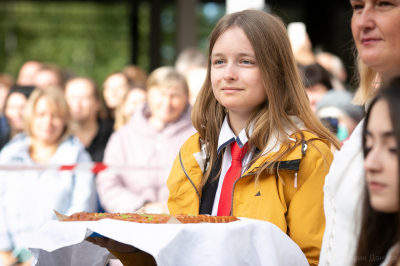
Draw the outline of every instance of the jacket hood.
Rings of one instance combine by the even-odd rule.
[[[150,108],[147,102],[140,106],[126,126],[130,128],[129,130],[135,129],[135,131],[139,133],[147,136],[152,135],[156,135],[161,132],[156,129],[149,123],[149,119],[151,115]],[[172,136],[188,127],[192,127],[191,117],[191,113],[192,109],[191,105],[188,103],[185,109],[177,121],[172,122],[166,125],[161,131],[164,135],[168,136]]]

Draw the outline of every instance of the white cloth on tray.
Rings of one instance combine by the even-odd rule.
[[[296,266],[309,265],[305,256],[299,247],[284,233],[272,223],[240,217],[241,221],[224,224],[205,223],[197,224],[143,224],[106,219],[94,222],[67,222],[49,221],[40,228],[29,247],[34,257],[33,266],[73,266],[77,265],[94,266],[104,266],[109,259],[110,253],[105,249],[83,240],[88,236],[95,232],[123,243],[132,245],[152,255],[155,259],[158,266],[172,266],[203,265],[212,266],[226,265],[235,266],[250,265],[255,266],[260,265],[285,265]]]

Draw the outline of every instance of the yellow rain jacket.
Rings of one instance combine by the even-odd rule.
[[[325,220],[323,206],[323,188],[325,177],[329,171],[333,158],[328,141],[321,139],[309,132],[303,131],[305,139],[284,158],[275,174],[262,173],[257,186],[255,182],[255,172],[274,155],[274,152],[269,153],[259,159],[245,171],[243,175],[235,182],[232,201],[232,215],[236,216],[268,221],[276,225],[292,239],[304,252],[310,265],[318,265],[321,245],[325,227]],[[176,158],[167,182],[170,193],[168,201],[168,206],[171,214],[198,214],[201,202],[202,191],[199,187],[203,173],[203,168],[197,156],[201,151],[200,137],[198,132],[185,142]],[[119,253],[111,251],[125,266],[142,265],[156,265],[153,257],[145,252],[131,253]]]

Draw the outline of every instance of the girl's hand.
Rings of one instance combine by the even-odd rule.
[[[130,245],[125,244],[115,241],[115,240],[104,237],[89,237],[85,239],[85,240],[91,243],[107,249],[110,250],[120,253],[132,253],[139,252],[140,250]]]

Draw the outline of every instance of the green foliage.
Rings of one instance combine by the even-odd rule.
[[[196,9],[197,18],[198,24],[198,48],[203,51],[207,50],[208,43],[208,39],[209,35],[215,26],[219,19],[225,15],[225,4],[218,3],[212,2],[207,3],[198,3]]]
[[[105,3],[70,1],[0,1],[0,72],[9,73],[16,77],[19,69],[23,63],[29,60],[38,60],[42,62],[53,63],[79,76],[93,77],[100,86],[108,74],[121,69],[130,62],[131,54],[131,44],[129,24],[129,15],[130,10],[128,1],[117,1]],[[173,65],[176,58],[176,9],[175,4],[169,3],[164,5],[160,18],[162,36],[160,53],[162,65]],[[151,4],[147,1],[140,1],[138,15],[138,65],[147,72],[150,67],[150,28]],[[198,24],[198,47],[205,51],[209,34],[218,20],[225,12],[224,4],[212,3],[198,3],[196,9]]]
[[[143,1],[139,4],[138,17],[138,35],[139,33],[138,52],[137,63],[140,67],[146,71],[150,70],[150,59],[149,55],[150,51],[150,22],[149,24],[150,18],[151,6],[149,2]]]
[[[56,64],[65,69],[72,71],[76,75],[93,77],[100,85],[110,72],[122,69],[126,65],[130,63],[129,12],[128,2],[118,2],[103,4],[88,2],[55,2],[29,1],[1,1],[0,6],[0,72],[5,72],[16,76],[19,68],[25,61],[34,60]]]

